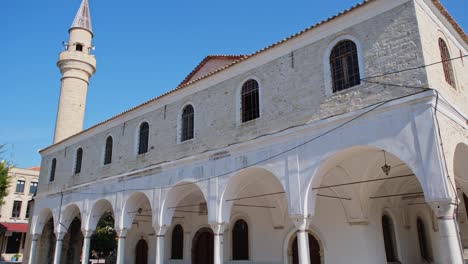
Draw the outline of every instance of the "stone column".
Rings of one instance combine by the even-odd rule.
[[[160,225],[155,225],[154,227],[156,235],[156,264],[164,264],[164,257],[165,253],[164,249],[165,235],[168,229],[166,225],[158,226]]]
[[[37,246],[37,242],[40,236],[39,234],[33,234],[32,236],[32,240],[30,250],[29,260],[28,264],[35,264],[36,252]]]
[[[125,227],[124,229],[116,230],[118,235],[118,240],[117,259],[117,264],[125,264],[125,243],[127,232],[128,231]]]
[[[89,255],[91,240],[91,236],[92,236],[94,231],[90,230],[83,230],[82,232],[84,236],[84,241],[82,251],[82,264],[89,264]]]
[[[439,247],[438,251],[440,255],[439,258],[440,263],[460,264],[464,263],[462,250],[461,245],[458,234],[456,224],[455,213],[456,205],[452,202],[436,202],[431,204],[434,212],[437,218],[439,229]]]
[[[211,227],[214,233],[214,264],[223,264],[224,260],[223,253],[224,248],[223,243],[225,224],[223,223],[210,223]]]
[[[184,234],[184,253],[183,260],[184,258],[184,263],[191,264],[192,259],[191,256],[191,245],[192,241],[191,236],[191,231],[185,231]]]
[[[53,264],[60,264],[61,260],[62,247],[64,236],[67,234],[65,233],[57,233],[56,236],[57,237],[55,249],[54,260]]]
[[[308,235],[309,218],[303,217],[298,217],[292,218],[295,225],[297,234],[298,249],[299,261],[300,264],[310,264],[309,242]]]

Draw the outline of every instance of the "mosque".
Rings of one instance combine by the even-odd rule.
[[[40,151],[42,159],[39,183],[30,229],[28,264],[89,263],[92,236],[100,219],[112,216],[117,236],[116,263],[199,264],[262,264],[419,263],[462,264],[468,243],[467,193],[468,189],[468,37],[438,0],[368,0],[248,55],[209,55],[174,89],[100,123],[83,130],[84,113],[89,82],[96,70],[90,9],[87,0],[83,0],[69,32],[69,40],[57,63],[62,76],[54,143]]]

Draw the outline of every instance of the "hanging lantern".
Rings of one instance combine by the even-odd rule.
[[[388,176],[390,171],[391,171],[391,166],[388,165],[386,159],[386,153],[387,152],[383,151],[384,155],[384,162],[385,162],[384,166],[381,167],[382,171]]]

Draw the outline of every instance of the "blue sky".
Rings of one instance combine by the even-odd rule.
[[[94,42],[97,61],[97,73],[93,76],[88,92],[84,127],[88,127],[173,88],[208,54],[248,54],[331,16],[355,4],[359,0],[293,0],[289,1],[271,0],[202,1],[106,0],[89,0],[95,37]],[[15,0],[3,2],[0,11],[0,29],[1,35],[0,48],[3,52],[0,65],[0,86],[3,109],[0,130],[0,144],[7,144],[7,152],[3,155],[20,167],[28,167],[40,164],[40,156],[36,151],[52,143],[60,84],[60,73],[56,66],[57,57],[62,48],[61,42],[68,39],[67,31],[82,0]],[[446,7],[464,29],[468,32],[468,0],[443,0]]]

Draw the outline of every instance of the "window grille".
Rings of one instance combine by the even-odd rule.
[[[18,180],[16,186],[16,193],[23,193],[24,191],[25,181],[23,180]]]
[[[51,167],[49,181],[49,182],[53,182],[55,179],[56,170],[56,166],[57,162],[55,158],[52,160]]]
[[[113,145],[113,139],[110,135],[106,140],[105,151],[104,161],[104,165],[106,165],[112,163],[112,159]]]
[[[76,153],[76,157],[75,164],[74,173],[75,175],[81,173],[82,164],[83,152],[82,148],[79,148]]]
[[[242,122],[245,122],[256,119],[260,116],[259,101],[259,85],[257,81],[251,79],[245,82],[242,87],[241,95],[241,99],[242,103],[241,104]]]
[[[185,141],[194,138],[194,110],[192,106],[188,105],[183,109],[182,116],[181,139],[181,141]]]
[[[12,218],[16,218],[20,217],[20,216],[22,201],[14,201],[12,212]]]
[[[454,74],[449,50],[448,47],[443,39],[439,38],[439,46],[443,68],[444,73],[446,82],[455,88]]]
[[[139,133],[139,138],[138,155],[143,154],[148,152],[149,134],[149,125],[147,122],[143,122],[140,126]]]
[[[358,56],[356,44],[349,40],[345,40],[338,43],[333,49],[330,56],[330,65],[332,80],[333,92],[337,92],[360,84],[360,77]]]
[[[181,225],[176,225],[172,233],[172,240],[171,255],[171,259],[183,259],[183,253],[184,233],[183,229]]]
[[[249,244],[248,227],[247,223],[243,220],[238,220],[237,222],[236,220],[234,227],[232,231],[232,246],[233,260],[249,260]]]

